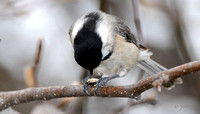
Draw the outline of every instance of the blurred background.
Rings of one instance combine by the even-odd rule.
[[[139,40],[155,54],[151,57],[159,63],[168,68],[170,68],[188,62],[200,59],[200,0],[137,0],[134,2],[131,0],[0,0],[0,91],[8,91],[22,89],[29,87],[40,87],[60,85],[79,84],[82,78],[88,75],[75,61],[73,55],[73,49],[69,40],[68,31],[71,24],[79,17],[92,11],[102,10],[107,13],[118,16],[127,24],[135,35],[141,39]],[[149,90],[143,93],[141,99],[148,100],[142,103],[137,103],[138,101],[125,98],[98,98],[94,97],[84,98],[65,98],[46,101],[40,101],[23,104],[5,110],[0,113],[19,114],[72,114],[129,114],[166,114],[170,113],[183,114],[196,114],[200,113],[200,80],[199,73],[194,73],[189,76],[183,77],[183,84],[175,86],[170,92],[163,88],[161,94],[154,89]],[[147,77],[147,75],[142,73],[136,66],[126,77],[110,81],[107,85],[125,85],[135,83],[138,79]],[[138,13],[142,30],[138,34],[137,24],[134,20],[135,13]],[[35,60],[39,57],[39,62]],[[137,10],[133,9],[137,6]],[[39,49],[40,54],[37,53]]]

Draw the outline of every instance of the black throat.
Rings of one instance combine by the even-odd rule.
[[[102,49],[102,42],[99,36],[95,31],[96,27],[96,23],[100,20],[99,15],[99,14],[95,12],[87,15],[85,17],[87,20],[85,24],[83,25],[82,29],[80,29],[76,36],[74,41],[75,59],[78,64],[84,68],[90,71],[91,75],[93,73],[93,69],[97,67],[100,63],[102,58],[101,47]]]

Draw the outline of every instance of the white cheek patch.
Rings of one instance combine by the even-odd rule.
[[[84,17],[79,18],[77,21],[76,21],[72,31],[71,40],[72,44],[74,45],[74,40],[78,32],[83,26],[85,21]]]
[[[113,47],[114,41],[114,37],[113,33],[114,35],[113,26],[109,21],[110,20],[105,19],[105,18],[102,14],[102,19],[97,23],[96,27],[96,31],[98,35],[99,35],[101,39],[103,44],[102,47],[102,59],[111,52]]]

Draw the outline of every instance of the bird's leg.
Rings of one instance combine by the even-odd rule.
[[[96,84],[95,93],[96,93],[98,89],[106,85],[107,82],[111,80],[116,78],[125,76],[127,74],[127,70],[121,67],[117,74],[109,76],[105,76],[103,77],[102,75],[101,79],[100,77]]]
[[[104,77],[106,76],[89,76],[82,80],[82,82],[84,86],[84,90],[86,94],[90,95],[88,89],[89,86],[96,86],[95,90],[95,94],[97,90],[102,87],[105,86],[108,81],[113,79],[116,78],[120,77],[117,73],[116,75],[108,76]]]
[[[118,74],[115,74],[115,75],[103,77],[99,78],[99,79],[96,83],[95,94],[97,90],[102,87],[106,85],[107,82],[113,79],[120,77]]]
[[[97,90],[102,87],[106,85],[107,82],[113,79],[120,77],[122,77],[127,74],[127,70],[123,68],[121,68],[118,73],[114,75],[110,75],[96,76],[89,76],[83,79],[82,82],[84,86],[84,91],[89,95],[90,95],[88,89],[89,86],[95,86],[95,94]]]

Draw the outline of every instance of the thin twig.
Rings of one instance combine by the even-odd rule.
[[[64,97],[81,97],[86,96],[107,97],[122,97],[133,98],[139,95],[143,92],[153,87],[153,83],[157,81],[161,82],[161,84],[168,82],[168,81],[176,78],[181,77],[184,75],[198,71],[200,71],[200,61],[196,61],[192,62],[175,67],[159,73],[142,80],[134,84],[125,86],[114,86],[116,87],[110,86],[106,86],[99,89],[98,90],[95,95],[95,87],[91,86],[90,88],[89,86],[90,95],[87,95],[83,90],[83,85],[77,85],[59,86],[45,87],[29,88],[21,90],[6,92],[0,92],[0,110],[6,109],[10,106],[18,105],[19,104],[33,101],[42,100],[47,100]]]
[[[155,99],[151,98],[145,98],[147,99],[143,99],[136,101],[130,101],[128,102],[129,108],[135,106],[135,105],[146,104],[156,105],[157,101]],[[113,114],[117,114],[123,111],[124,110],[124,106],[122,106],[118,108],[111,113]],[[125,112],[123,112],[123,114],[128,114]]]
[[[37,87],[38,83],[37,85],[37,76],[39,68],[40,59],[41,57],[42,45],[42,41],[40,38],[38,47],[35,58],[34,63],[32,66],[28,66],[26,67],[24,72],[25,80],[26,83],[28,87]]]
[[[72,99],[73,100],[75,99],[71,97],[65,97],[67,98],[63,98],[61,102],[57,107],[57,108],[61,108],[60,109],[66,105],[70,103],[71,103]]]
[[[184,35],[186,35],[186,31],[183,30],[185,30],[184,27],[185,27],[182,19],[181,18],[180,13],[177,8],[176,5],[176,1],[171,0],[170,3],[170,5],[168,9],[165,10],[169,10],[170,15],[169,13],[169,15],[172,21],[174,26],[175,33],[176,39],[175,37],[176,42],[177,46],[176,44],[179,54],[180,58],[183,63],[185,62],[189,62],[191,59],[191,58],[187,50],[186,44],[185,42]],[[190,44],[190,42],[186,42],[188,43]]]
[[[66,97],[64,98],[63,98],[59,104],[57,106],[58,108],[62,108],[66,105],[70,104],[71,102],[75,100],[75,97]],[[81,82],[80,82],[75,81],[70,84],[71,85],[81,85]],[[85,74],[85,72],[84,70],[81,77]]]
[[[37,67],[40,61],[42,48],[42,40],[40,38],[38,48],[35,59],[34,66],[35,67]]]
[[[139,14],[138,0],[132,0],[133,10],[134,20],[136,28],[138,35],[138,39],[140,43],[140,44],[144,44],[144,38],[143,37],[141,24]]]
[[[41,56],[42,48],[43,43],[41,39],[40,38],[38,48],[35,59],[34,66],[33,65],[34,73],[35,84],[36,88],[38,84],[37,81],[37,77],[39,70],[39,64],[41,60]]]

